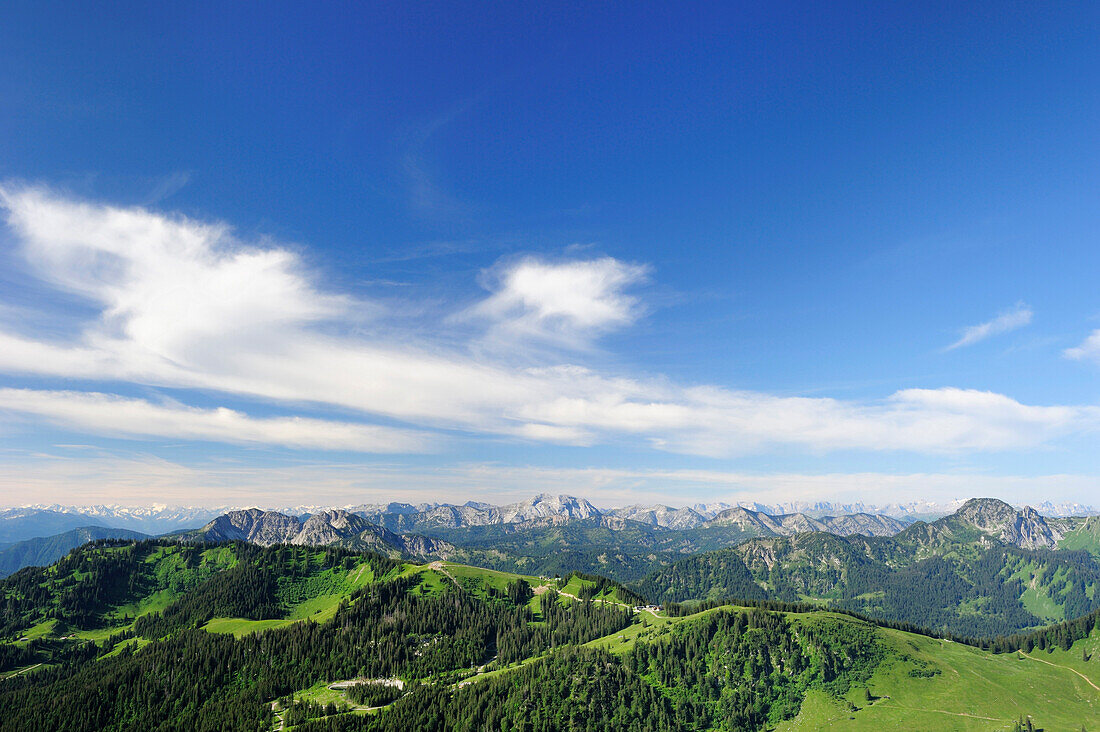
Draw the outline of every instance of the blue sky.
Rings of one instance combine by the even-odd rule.
[[[300,4],[84,5],[12,2],[0,11],[0,454],[2,503],[351,503],[401,499],[508,499],[544,490],[586,495],[598,503],[819,499],[889,501],[999,495],[1014,501],[1100,500],[1100,321],[1098,228],[1100,12],[1091,4],[747,5],[521,7],[513,4]]]

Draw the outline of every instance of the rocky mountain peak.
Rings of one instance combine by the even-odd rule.
[[[1064,535],[1066,528],[1057,522],[1049,523],[1041,514],[1029,507],[1018,510],[1001,500],[990,498],[978,498],[969,500],[952,515],[939,521],[946,524],[962,522],[996,538],[1004,543],[1028,549],[1053,548]]]
[[[300,531],[301,523],[298,518],[271,511],[265,511],[255,508],[231,511],[213,519],[199,531],[208,540],[221,541],[241,540],[268,545],[288,541]]]
[[[664,505],[646,505],[637,504],[609,510],[606,515],[666,528],[685,529],[695,528],[706,521],[706,517],[691,508],[674,508]]]
[[[757,512],[753,511],[741,506],[737,506],[720,512],[708,523],[714,525],[721,525],[731,523],[755,522],[758,516]]]
[[[183,536],[188,540],[217,542],[239,540],[266,546],[281,543],[315,546],[335,545],[358,550],[371,550],[393,555],[409,555],[420,556],[445,554],[452,549],[446,542],[419,536],[397,534],[372,523],[362,516],[343,509],[328,509],[311,514],[305,520],[276,512],[256,509],[247,509],[228,513],[214,519],[201,529]]]
[[[332,509],[313,514],[302,524],[299,533],[291,539],[292,543],[304,545],[327,545],[338,541],[353,533],[360,533],[373,526],[366,519],[342,509]]]
[[[982,530],[990,530],[997,529],[1016,518],[1018,511],[1009,504],[996,498],[975,498],[967,501],[957,510],[953,516]]]
[[[563,495],[539,494],[531,499],[501,508],[503,522],[520,522],[554,515],[561,516],[571,519],[581,519],[598,516],[602,513],[586,499],[579,499],[573,496]]]
[[[799,513],[772,515],[738,506],[721,512],[703,525],[708,527],[719,526],[737,526],[747,531],[766,536],[790,536],[803,533],[826,532],[844,536],[853,535],[892,536],[904,528],[902,523],[888,517],[866,514],[855,514],[836,517],[827,516],[815,518]]]
[[[337,528],[346,528],[350,522],[361,522],[362,518],[343,509],[329,509],[311,515],[305,522],[307,526],[312,522],[316,524],[322,523]]]

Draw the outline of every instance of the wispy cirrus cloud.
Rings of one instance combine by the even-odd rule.
[[[606,257],[553,261],[532,257],[502,261],[485,275],[490,294],[479,304],[422,328],[420,337],[394,336],[381,314],[365,328],[353,328],[363,312],[384,310],[348,294],[326,292],[297,255],[285,247],[241,242],[229,227],[151,211],[74,201],[42,188],[0,190],[7,221],[23,257],[46,286],[84,299],[89,309],[54,314],[59,321],[47,340],[15,318],[0,319],[0,373],[201,390],[230,398],[262,399],[304,419],[317,410],[349,412],[366,421],[398,421],[419,433],[455,430],[473,439],[488,437],[577,445],[621,442],[688,454],[729,456],[791,446],[811,451],[888,450],[940,453],[1028,448],[1097,427],[1096,407],[1027,405],[1001,394],[952,388],[905,390],[868,400],[791,397],[718,386],[682,384],[667,377],[606,372],[576,362],[595,337],[633,323],[645,310],[632,290],[650,275],[647,267]],[[116,434],[166,434],[167,416],[215,434],[216,415],[150,413],[163,405],[130,405],[128,428],[117,422]],[[40,417],[93,430],[92,419],[40,408]],[[406,451],[407,443],[370,440],[362,433],[342,444],[361,440],[362,449]],[[481,347],[487,337],[518,345],[507,352]],[[241,416],[257,435],[279,432]],[[486,334],[469,332],[471,322],[483,323]]]
[[[256,418],[228,408],[202,409],[175,403],[154,403],[149,401],[96,392],[54,391],[4,388],[0,390],[0,411],[39,417],[63,428],[97,435],[139,437],[161,437],[177,440],[198,440],[247,445],[275,445],[284,447],[362,452],[403,453],[424,452],[437,439],[415,431],[382,426],[314,419],[296,416]]]
[[[943,349],[947,351],[971,345],[993,336],[1012,331],[1030,324],[1033,317],[1033,310],[1023,303],[1018,303],[1011,309],[1003,312],[991,320],[963,329],[960,338]]]

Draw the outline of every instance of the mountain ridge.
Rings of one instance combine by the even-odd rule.
[[[707,600],[724,597],[773,598],[790,601],[812,599],[887,618],[968,634],[1010,633],[1085,614],[1100,607],[1100,557],[1095,540],[1095,522],[1090,519],[1046,519],[1031,508],[1016,509],[999,499],[978,498],[966,502],[953,514],[931,523],[917,522],[892,537],[842,536],[821,531],[780,536],[756,537],[730,548],[693,555],[660,569],[634,584],[635,590],[657,601]],[[1081,552],[1060,548],[1066,537],[1077,538]]]
[[[917,501],[876,505],[863,502],[789,501],[768,504],[757,502],[723,502],[699,503],[677,507],[658,503],[599,508],[586,499],[563,495],[542,494],[523,501],[500,505],[471,500],[461,504],[433,502],[409,503],[397,501],[374,504],[271,506],[265,508],[289,515],[311,514],[337,507],[360,514],[392,530],[405,529],[395,517],[434,512],[434,525],[445,526],[469,525],[539,518],[555,511],[575,517],[584,517],[596,514],[613,515],[667,528],[693,528],[713,519],[722,513],[738,507],[773,516],[800,514],[813,520],[859,514],[888,516],[901,522],[932,521],[957,511],[966,501]],[[27,506],[0,508],[0,544],[56,534],[83,526],[97,525],[112,528],[124,528],[154,535],[197,528],[219,515],[249,507],[227,505],[212,507],[155,505],[145,506],[127,506],[118,504],[68,505],[56,504],[35,504]],[[1100,510],[1080,503],[1043,501],[1032,507],[1046,518],[1098,515]],[[563,511],[565,504],[572,509]]]
[[[312,514],[305,519],[272,511],[253,508],[229,512],[217,517],[198,530],[179,534],[181,540],[196,542],[211,542],[244,541],[264,546],[287,544],[307,546],[334,546],[357,550],[371,550],[390,555],[427,557],[448,555],[453,548],[445,542],[427,537],[399,534],[372,523],[360,515],[341,509],[333,509]]]
[[[37,537],[6,545],[0,549],[0,578],[6,577],[27,566],[43,566],[51,564],[67,554],[72,550],[89,542],[101,539],[148,539],[148,535],[126,529],[92,526],[77,528],[48,537]]]

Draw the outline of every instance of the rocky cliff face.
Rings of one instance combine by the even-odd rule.
[[[955,536],[967,530],[976,530],[992,541],[1028,549],[1053,549],[1072,527],[1073,522],[1061,519],[1048,520],[1029,506],[1018,510],[1005,502],[990,498],[969,499],[955,514],[931,523],[931,538]]]
[[[233,511],[215,518],[199,531],[203,540],[216,542],[239,540],[260,544],[266,546],[277,543],[287,543],[301,531],[301,524],[298,518],[274,512],[253,508],[244,510]]]
[[[184,535],[186,540],[214,542],[240,540],[267,546],[279,543],[316,546],[338,546],[351,549],[376,551],[384,554],[423,557],[447,557],[452,549],[446,542],[425,537],[398,534],[370,522],[363,517],[344,510],[327,510],[310,515],[305,520],[275,512],[249,509],[240,511],[233,511],[214,519],[200,530]]]
[[[887,516],[863,513],[835,516],[824,516],[800,512],[774,514],[744,506],[731,507],[725,504],[711,504],[707,506],[675,508],[665,505],[634,505],[602,511],[586,500],[572,496],[542,494],[525,501],[501,506],[471,501],[464,504],[419,505],[397,504],[357,507],[354,512],[393,531],[431,532],[436,529],[450,529],[481,526],[501,525],[534,527],[549,522],[554,525],[602,516],[621,519],[669,530],[689,530],[701,527],[737,527],[750,536],[786,536],[804,532],[825,531],[844,535],[861,534],[887,537],[901,530],[906,524]]]
[[[606,515],[639,522],[653,526],[674,529],[691,529],[703,524],[708,518],[691,508],[674,508],[662,505],[654,506],[633,505],[608,511]]]
[[[708,527],[727,526],[734,526],[740,528],[747,533],[762,536],[772,536],[782,534],[782,528],[781,524],[768,515],[742,507],[735,507],[719,513],[712,519],[703,524]]]
[[[404,511],[400,513],[374,510],[355,511],[392,530],[410,530],[429,531],[435,528],[456,528],[505,524],[515,524],[546,519],[572,520],[589,518],[601,515],[600,511],[588,501],[571,496],[540,494],[528,500],[502,506],[496,506],[472,501],[462,505],[436,505],[414,512]]]
[[[791,536],[796,534],[812,532],[826,532],[843,536],[854,535],[881,536],[893,536],[905,527],[900,521],[885,516],[868,514],[857,514],[835,517],[826,516],[818,519],[799,513],[774,516],[742,507],[737,507],[721,512],[703,526],[738,526],[748,533],[760,536]]]
[[[892,536],[905,529],[905,524],[894,518],[885,515],[861,513],[834,517],[828,517],[824,520],[830,532],[843,536],[859,535],[870,536]]]
[[[573,520],[590,518],[594,516],[598,516],[602,513],[587,500],[565,495],[558,495],[540,494],[529,500],[504,506],[499,509],[502,522],[512,523],[520,522],[552,516],[558,516]]]
[[[1002,527],[999,537],[1004,542],[1027,549],[1048,548],[1054,548],[1065,533],[1048,524],[1044,517],[1030,507],[1026,507]]]

